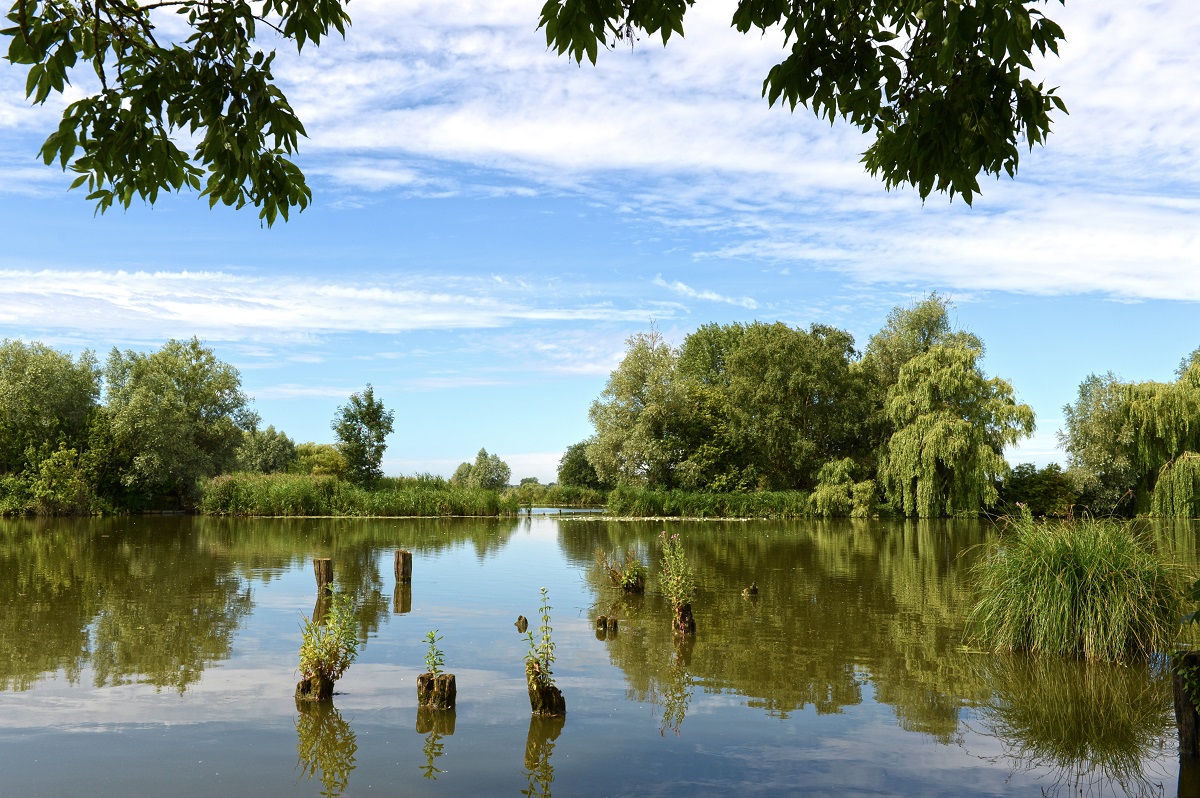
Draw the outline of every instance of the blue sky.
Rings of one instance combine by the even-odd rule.
[[[536,25],[539,2],[353,0],[348,36],[298,56],[281,48],[276,74],[309,131],[299,159],[315,192],[314,205],[287,223],[261,229],[253,212],[216,209],[188,194],[98,217],[61,172],[41,166],[35,149],[56,123],[62,104],[32,109],[23,100],[24,70],[0,63],[0,337],[38,339],[63,349],[155,348],[168,338],[197,335],[238,369],[261,417],[299,440],[331,441],[329,422],[337,406],[369,381],[397,417],[384,465],[388,473],[450,472],[483,446],[509,460],[515,476],[551,480],[562,449],[590,434],[586,411],[623,353],[625,337],[655,324],[674,343],[702,323],[758,320],[840,325],[863,346],[892,308],[936,291],[954,299],[958,323],[984,338],[988,374],[1005,377],[1038,415],[1038,433],[1010,456],[1012,463],[1063,461],[1054,436],[1082,378],[1111,369],[1128,380],[1169,379],[1180,359],[1200,344],[1200,58],[1194,47],[1195,8],[1190,0],[1091,0],[1045,6],[1068,34],[1061,58],[1039,64],[1039,79],[1059,88],[1072,113],[1057,120],[1048,146],[1024,155],[1017,180],[985,181],[974,206],[881,187],[857,163],[869,141],[846,125],[769,107],[760,95],[762,77],[781,56],[781,35],[743,36],[729,28],[732,2],[705,0],[688,13],[685,39],[602,52],[598,67],[580,67],[547,51]]]

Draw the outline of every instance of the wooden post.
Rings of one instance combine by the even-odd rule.
[[[412,552],[405,550],[396,550],[394,567],[395,577],[398,583],[403,584],[407,584],[411,583],[412,575]]]
[[[1179,752],[1181,759],[1193,759],[1200,756],[1200,719],[1194,697],[1186,682],[1200,683],[1200,652],[1191,651],[1172,657],[1172,676],[1174,699],[1174,706],[1179,738]],[[1185,679],[1183,672],[1189,671],[1192,679]]]
[[[313,558],[313,566],[319,593],[333,593],[333,563],[331,558]]]
[[[450,710],[455,708],[456,702],[456,679],[454,674],[441,674],[435,677],[432,673],[427,672],[418,675],[417,682],[418,706],[439,710]]]
[[[412,598],[412,588],[410,584],[397,584],[394,591],[394,598],[393,613],[399,615],[406,614],[411,612]]]

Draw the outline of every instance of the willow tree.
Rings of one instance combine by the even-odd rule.
[[[1077,402],[1064,408],[1066,425],[1059,442],[1068,451],[1073,474],[1085,492],[1094,511],[1111,511],[1124,498],[1130,498],[1129,508],[1164,515],[1195,515],[1200,506],[1200,486],[1190,475],[1195,468],[1194,453],[1200,452],[1200,360],[1194,352],[1179,368],[1176,381],[1124,383],[1110,373],[1101,377],[1090,375],[1080,386]]]
[[[937,345],[909,360],[900,370],[896,384],[887,391],[886,413],[895,430],[885,446],[878,475],[890,502],[906,515],[925,517],[976,512],[995,503],[998,497],[996,485],[1008,469],[1002,449],[1033,433],[1035,424],[1032,408],[1015,402],[1011,385],[1001,378],[986,378],[978,364],[982,351],[976,347]]]

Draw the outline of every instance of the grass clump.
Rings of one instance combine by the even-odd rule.
[[[327,616],[323,619],[303,617],[301,625],[302,641],[299,653],[299,671],[303,679],[297,686],[297,699],[323,701],[331,698],[334,683],[341,677],[357,657],[359,644],[358,626],[351,597],[344,594],[334,594],[331,599]]]
[[[596,566],[608,579],[613,586],[621,588],[626,593],[640,594],[644,592],[647,572],[646,567],[635,549],[630,547],[622,554],[615,551],[610,553],[601,548],[597,548],[594,555]]]
[[[974,568],[980,596],[968,620],[970,632],[978,641],[996,651],[1021,651],[1071,656],[1090,661],[1121,661],[1144,658],[1167,649],[1178,632],[1183,593],[1182,574],[1158,555],[1153,546],[1132,524],[1091,518],[1069,521],[1036,521],[1028,513],[1011,520],[1001,539]]]

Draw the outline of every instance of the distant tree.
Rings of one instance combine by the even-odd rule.
[[[538,477],[525,477],[520,480],[519,486],[525,486],[527,485],[536,486],[540,484]]]
[[[393,430],[394,411],[386,411],[381,401],[376,400],[372,387],[369,383],[362,392],[352,394],[346,405],[339,408],[331,425],[338,442],[338,448],[348,465],[348,476],[352,481],[362,484],[370,484],[382,477],[381,460],[386,447],[386,438]]]
[[[461,487],[468,487],[470,483],[472,468],[472,464],[467,461],[460,463],[451,477],[450,484]]]
[[[264,430],[259,430],[256,425],[244,433],[243,439],[236,453],[236,466],[238,470],[256,473],[266,473],[287,472],[297,457],[297,451],[294,443],[284,432],[276,431],[272,424]]]
[[[1025,507],[1036,517],[1049,516],[1060,517],[1069,514],[1076,499],[1075,488],[1070,478],[1059,464],[1051,463],[1041,469],[1030,463],[1024,463],[1014,467],[1004,479],[1000,489],[1000,500],[1007,505],[1014,506],[1019,503]]]
[[[557,480],[560,485],[598,489],[604,486],[597,474],[595,469],[588,460],[586,452],[588,441],[582,441],[568,447],[559,462],[557,473]]]
[[[81,450],[85,448],[89,422],[98,398],[101,372],[94,355],[89,350],[74,358],[37,342],[27,343],[6,339],[0,342],[0,473],[21,473],[27,466],[34,467],[61,447]]]
[[[973,513],[997,503],[997,485],[1007,471],[1003,449],[1034,432],[1034,415],[1030,406],[1015,403],[1011,384],[999,378],[986,379],[978,365],[980,349],[950,345],[938,345],[911,359],[900,370],[898,382],[888,390],[886,413],[895,430],[887,444],[880,463],[879,478],[891,503],[906,515],[924,517]]]
[[[318,444],[310,442],[296,444],[296,458],[289,467],[289,471],[293,473],[308,474],[319,476],[332,476],[338,478],[344,478],[348,471],[348,463],[336,446],[332,444]]]
[[[588,415],[597,433],[587,444],[587,457],[600,480],[613,484],[643,484],[652,487],[673,487],[674,469],[681,459],[682,449],[678,434],[680,421],[688,416],[688,401],[675,375],[676,353],[664,340],[657,330],[628,337],[626,354],[611,375],[600,398],[592,404]]]
[[[187,504],[194,500],[197,480],[229,470],[235,462],[235,453],[250,419],[244,411],[247,399],[241,390],[239,374],[234,367],[217,359],[212,351],[193,338],[188,341],[172,340],[152,354],[112,350],[104,371],[107,404],[106,409],[115,451],[126,455],[121,467],[121,480],[125,487],[144,496],[170,495]]]
[[[481,448],[478,453],[475,462],[471,465],[467,484],[471,487],[493,490],[498,490],[507,486],[511,477],[511,470],[508,464],[503,461],[495,454],[489,455],[485,449]]]

